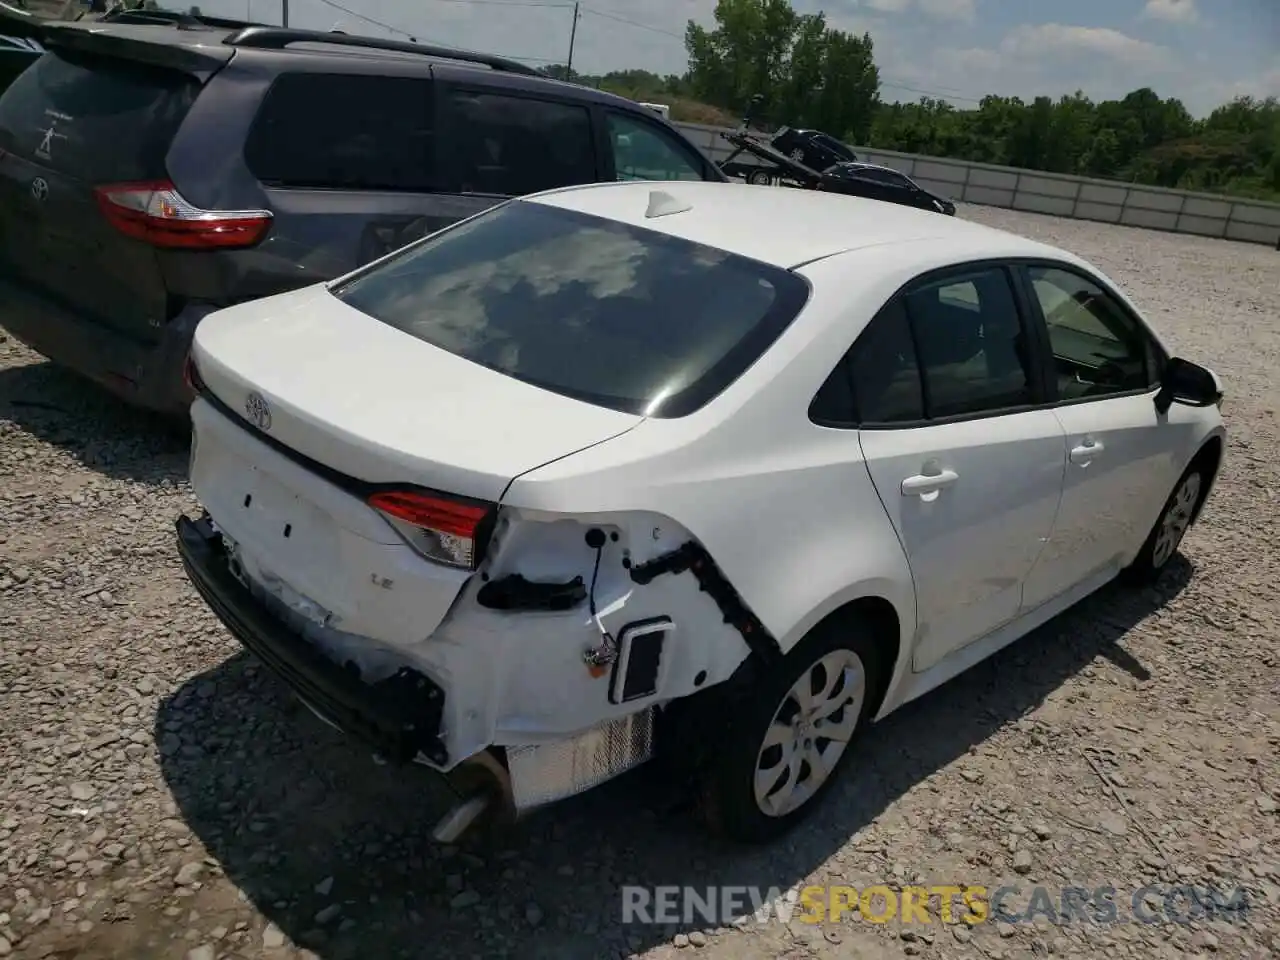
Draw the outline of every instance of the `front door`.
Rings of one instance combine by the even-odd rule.
[[[1042,311],[1053,357],[1058,403],[1054,411],[1064,430],[1067,462],[1062,501],[1053,535],[1027,582],[1023,600],[1026,610],[1037,606],[1106,571],[1117,572],[1144,542],[1181,470],[1176,454],[1190,444],[1171,437],[1189,417],[1178,408],[1160,415],[1153,404],[1160,380],[1161,352],[1138,319],[1097,283],[1072,267],[1036,266],[1026,268],[1036,306]]]
[[[978,266],[916,284],[878,315],[851,356],[864,456],[872,479],[906,552],[916,588],[917,630],[913,669],[921,671],[1015,618],[1021,606],[1023,585],[1052,529],[1060,497],[1064,465],[1064,432],[1052,409],[1034,409],[1042,390],[1029,359],[1028,342],[1008,270],[1002,266]]]

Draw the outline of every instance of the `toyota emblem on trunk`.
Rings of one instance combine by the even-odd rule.
[[[30,184],[30,193],[33,199],[38,202],[42,202],[47,199],[49,192],[49,186],[46,180],[41,177],[35,177]]]
[[[267,431],[271,428],[272,418],[270,407],[265,398],[259,393],[255,391],[250,393],[247,397],[244,406],[247,417],[254,426],[263,431]]]

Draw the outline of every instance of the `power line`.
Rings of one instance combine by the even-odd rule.
[[[674,38],[683,41],[686,36],[633,20],[614,14],[583,6],[583,12],[587,14]]]
[[[323,4],[341,11],[355,18],[416,42],[419,36],[358,12],[334,0],[318,0]],[[572,6],[572,4],[522,3],[517,0],[453,0],[453,2],[489,2],[494,4],[515,6],[524,5],[557,6]],[[507,59],[548,64],[558,63],[560,58],[549,58],[506,55]],[[442,46],[449,45],[441,43]]]
[[[413,39],[413,35],[398,28],[353,10],[334,0],[320,0],[321,3],[338,10],[367,23],[377,26],[392,33]]]
[[[430,0],[436,2],[500,6],[566,9],[578,7],[581,13],[684,41],[684,35],[625,17],[615,13],[563,0]],[[945,100],[956,100],[977,104],[982,103],[981,98],[972,97],[953,89],[948,90],[929,89],[882,78],[880,86]],[[392,33],[412,39],[417,39],[414,34],[360,13],[334,0],[320,0],[320,2]],[[509,59],[546,64],[560,63],[562,58],[550,58],[509,55]],[[579,14],[576,10],[572,25],[575,30]]]
[[[958,100],[979,104],[983,101],[979,98],[970,97],[957,93],[926,89],[882,79],[879,86],[911,92],[937,99]]]
[[[438,2],[518,7],[557,8],[563,9],[572,7],[574,3],[561,0],[431,0],[431,2]]]

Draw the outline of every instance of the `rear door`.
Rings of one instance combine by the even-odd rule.
[[[909,559],[917,596],[917,635],[912,667],[920,672],[1014,619],[1020,611],[1023,585],[1053,528],[1062,488],[1065,455],[1063,429],[1051,409],[1038,409],[1044,389],[1009,271],[1001,265],[983,264],[924,277],[882,311],[864,333],[850,358],[861,429],[860,440],[868,471]]]
[[[201,88],[199,79],[179,70],[106,55],[58,50],[46,54],[11,85],[0,99],[0,274],[34,294],[62,302],[85,320],[139,340],[156,340],[167,315],[167,292],[155,249],[119,233],[99,211],[94,189],[103,185],[166,179],[165,159],[169,146]]]

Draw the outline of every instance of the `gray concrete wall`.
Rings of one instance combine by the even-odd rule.
[[[1280,242],[1280,204],[1057,174],[853,146],[860,159],[901,170],[930,191],[959,201],[1073,218],[1277,246]],[[726,128],[689,124],[676,125],[713,159],[721,162],[734,148],[719,136]],[[738,159],[748,164],[756,161],[746,153]]]

